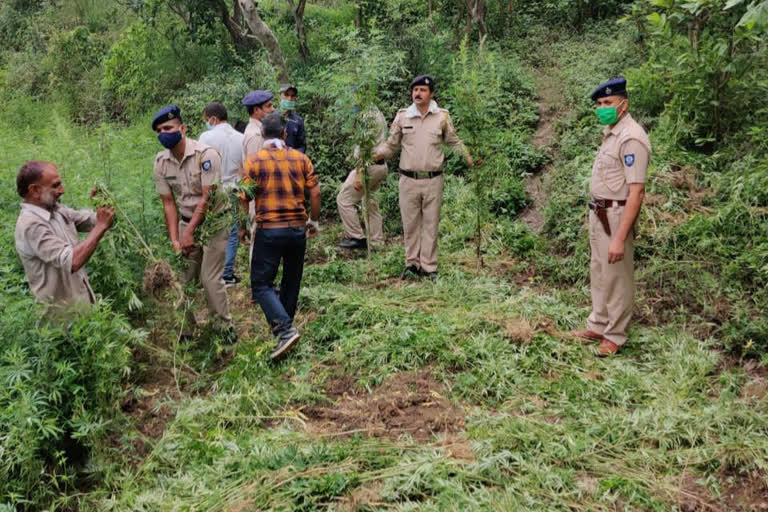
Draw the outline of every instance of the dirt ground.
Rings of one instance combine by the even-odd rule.
[[[433,435],[441,433],[450,434],[464,430],[464,413],[445,397],[445,389],[427,369],[415,373],[403,373],[392,376],[370,394],[356,388],[354,376],[345,375],[330,379],[325,389],[327,395],[335,401],[331,404],[306,408],[301,411],[307,419],[307,430],[325,436],[347,437],[357,434],[373,437],[395,440],[406,434],[418,441],[429,441]]]

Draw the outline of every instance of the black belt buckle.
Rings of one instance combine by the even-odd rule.
[[[588,202],[588,208],[591,210],[596,210],[597,206],[594,200],[592,200]]]
[[[191,222],[191,218],[190,217],[186,217],[182,215],[181,218],[182,221],[186,223],[190,223]]]
[[[376,165],[381,165],[385,164],[386,160],[382,159],[378,160],[375,160],[374,163]]]

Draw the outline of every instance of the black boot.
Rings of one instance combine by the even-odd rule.
[[[367,240],[364,238],[360,239],[354,238],[345,238],[337,245],[341,248],[346,249],[367,249]]]

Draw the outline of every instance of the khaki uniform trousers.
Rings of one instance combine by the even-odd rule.
[[[628,328],[632,314],[635,288],[634,275],[634,228],[625,242],[625,251],[623,260],[613,264],[608,264],[608,254],[612,236],[608,236],[594,210],[589,210],[589,233],[591,252],[590,275],[590,283],[592,302],[592,311],[587,320],[587,328],[601,334],[607,339],[620,346],[626,342]],[[606,210],[611,232],[616,234],[625,207],[611,207]]]
[[[416,266],[427,272],[437,272],[438,248],[438,233],[440,212],[443,198],[444,180],[444,175],[423,179],[415,179],[407,177],[401,174],[399,181],[399,202],[403,224],[406,259],[406,266]]]
[[[357,209],[363,198],[363,190],[356,190],[354,186],[357,179],[357,171],[351,171],[336,198],[338,210],[344,229],[345,234],[348,238],[361,239],[366,237],[360,222]],[[374,195],[387,175],[388,169],[387,165],[373,165],[368,168],[369,202],[369,223],[371,242],[375,244],[383,244],[385,240],[382,226],[383,222],[378,203]]]
[[[199,279],[205,292],[209,312],[219,318],[227,322],[231,321],[225,284],[221,278],[225,262],[226,246],[229,230],[223,230],[212,238],[207,246],[201,247],[195,247],[186,259],[188,266],[181,276],[181,280],[183,284]],[[187,222],[179,221],[179,233],[183,234],[187,226]]]

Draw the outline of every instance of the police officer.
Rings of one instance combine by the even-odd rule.
[[[604,125],[603,140],[592,167],[590,186],[592,200],[589,204],[589,232],[591,252],[590,275],[592,303],[592,311],[587,320],[587,329],[573,332],[579,337],[601,341],[597,354],[604,356],[614,355],[627,340],[627,330],[632,314],[634,290],[634,227],[644,196],[646,173],[651,151],[649,138],[645,131],[629,114],[629,100],[626,89],[626,79],[619,77],[603,83],[592,92],[591,97],[596,104],[596,114],[600,123]]]
[[[358,217],[357,205],[362,201],[364,193],[361,172],[357,169],[352,169],[337,196],[337,207],[344,229],[345,238],[339,243],[340,247],[346,249],[366,249],[368,243]],[[384,244],[383,222],[378,203],[374,195],[387,176],[388,168],[384,161],[378,161],[369,166],[366,171],[368,179],[368,219],[372,246]],[[386,120],[380,110],[372,105],[369,109],[361,114],[370,120],[372,126],[375,130],[375,143],[380,144],[387,139],[387,125]],[[360,148],[355,146],[354,153],[355,161],[359,158]]]
[[[153,117],[152,129],[157,132],[159,141],[166,149],[157,154],[154,164],[154,178],[157,192],[161,198],[169,237],[175,251],[181,251],[190,264],[182,276],[183,283],[199,278],[206,294],[209,311],[224,322],[229,335],[233,335],[225,285],[221,278],[224,266],[228,230],[223,230],[211,239],[207,246],[201,247],[195,245],[195,231],[204,221],[208,196],[213,186],[221,186],[221,159],[216,149],[186,137],[187,127],[183,123],[179,107],[171,105],[163,108]]]
[[[250,92],[243,98],[242,103],[247,109],[249,116],[249,121],[244,133],[243,146],[243,161],[245,161],[248,155],[253,154],[261,150],[264,140],[262,132],[261,120],[268,114],[274,111],[272,101],[274,96],[271,92],[262,90],[255,90]]]
[[[287,133],[285,142],[288,146],[306,154],[306,134],[304,120],[295,110],[296,106],[296,99],[298,94],[298,90],[296,86],[292,84],[283,84],[280,88],[280,107],[287,124],[286,129]]]
[[[434,99],[435,83],[431,76],[421,75],[414,78],[410,85],[413,104],[407,108],[399,110],[391,126],[389,138],[377,148],[376,160],[390,158],[398,147],[402,148],[400,159],[399,200],[403,224],[406,255],[406,267],[400,278],[426,276],[434,280],[437,276],[438,238],[439,217],[443,196],[444,178],[442,168],[444,158],[443,145],[448,145],[462,153],[471,168],[474,164],[463,143],[458,137],[448,111],[439,107]]]

